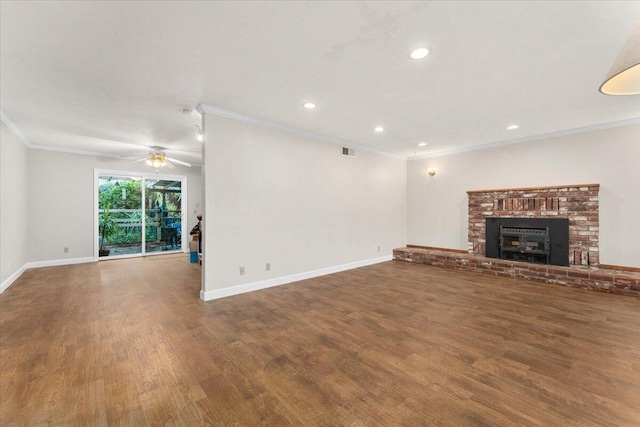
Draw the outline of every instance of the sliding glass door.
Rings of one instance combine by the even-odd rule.
[[[145,197],[146,241],[146,252],[158,252],[172,250],[181,250],[181,244],[182,212],[181,205],[182,194],[181,189],[182,185],[181,181],[150,179],[145,181],[145,185],[146,193]]]
[[[102,259],[106,258],[136,256],[150,254],[182,251],[182,239],[183,235],[182,218],[186,198],[182,196],[186,185],[186,177],[174,176],[149,176],[107,171],[96,171],[95,175],[96,187],[96,255]]]

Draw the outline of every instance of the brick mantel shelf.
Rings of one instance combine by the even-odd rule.
[[[595,187],[599,189],[600,184],[577,184],[575,185],[549,186],[541,187],[525,187],[517,188],[480,190],[468,190],[466,194],[483,193],[503,192],[516,191],[533,191],[550,190],[564,188]]]
[[[469,220],[468,237],[468,254],[484,256],[486,251],[486,218],[493,216],[501,217],[569,218],[569,265],[599,266],[599,184],[578,184],[570,185],[482,190],[468,190],[468,216]]]

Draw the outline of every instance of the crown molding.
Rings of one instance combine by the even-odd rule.
[[[373,149],[369,147],[345,141],[334,137],[285,125],[255,117],[234,112],[205,104],[200,104],[196,109],[201,115],[210,114],[264,127],[289,133],[338,145],[373,153],[387,157],[403,160],[407,159],[406,157],[385,152]]]
[[[40,145],[31,145],[30,148],[36,150],[48,151],[65,153],[72,154],[93,156],[102,157],[106,157],[113,158],[122,159],[122,157],[117,155],[87,150],[81,150],[63,147],[48,146]]]
[[[350,147],[396,159],[407,160],[419,160],[499,147],[527,142],[601,130],[631,125],[640,124],[640,117],[624,120],[564,130],[514,139],[499,141],[459,148],[440,150],[425,154],[413,156],[401,156],[373,149],[362,145],[350,143],[330,136],[289,126],[211,106],[201,103],[196,110],[201,114],[211,114],[281,131],[298,135],[338,145]],[[73,154],[122,159],[122,156],[87,150],[81,150],[62,147],[57,147],[32,144],[4,112],[0,110],[0,119],[7,127],[27,148],[39,150],[59,152]],[[193,166],[202,167],[202,165],[194,163]]]
[[[92,156],[97,157],[101,157],[112,158],[126,161],[127,159],[122,156],[108,153],[85,150],[71,149],[72,148],[35,145],[31,145],[29,148],[37,150],[49,151],[65,153],[69,154],[82,155]],[[201,167],[201,164],[195,163],[191,163],[191,166]]]
[[[0,110],[0,119],[15,136],[28,148],[33,148],[33,146],[30,142],[15,124],[9,118],[4,112]]]
[[[443,156],[498,147],[540,140],[570,135],[631,125],[636,124],[640,124],[640,117],[624,120],[577,128],[530,136],[521,138],[499,141],[459,148],[441,150],[426,154],[408,157],[407,160],[417,160]]]
[[[28,140],[20,130],[8,117],[4,112],[0,110],[0,119],[7,127],[26,147],[30,149],[48,151],[65,153],[70,154],[83,155],[99,157],[104,157],[125,160],[122,156],[113,154],[88,150],[82,150],[63,147],[59,147],[33,144]],[[201,164],[196,163],[192,163],[192,166],[198,167],[202,167]]]

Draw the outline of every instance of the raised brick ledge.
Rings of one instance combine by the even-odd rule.
[[[547,283],[557,284],[591,290],[595,290],[631,296],[640,297],[640,273],[615,270],[607,270],[590,267],[574,266],[569,267],[537,264],[490,258],[474,255],[418,248],[399,248],[393,250],[393,258],[396,260],[443,267],[459,270],[488,273],[499,276],[520,278]]]

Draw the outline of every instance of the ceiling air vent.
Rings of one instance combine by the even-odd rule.
[[[342,154],[346,156],[353,157],[355,157],[355,150],[351,148],[346,147],[342,147]]]

